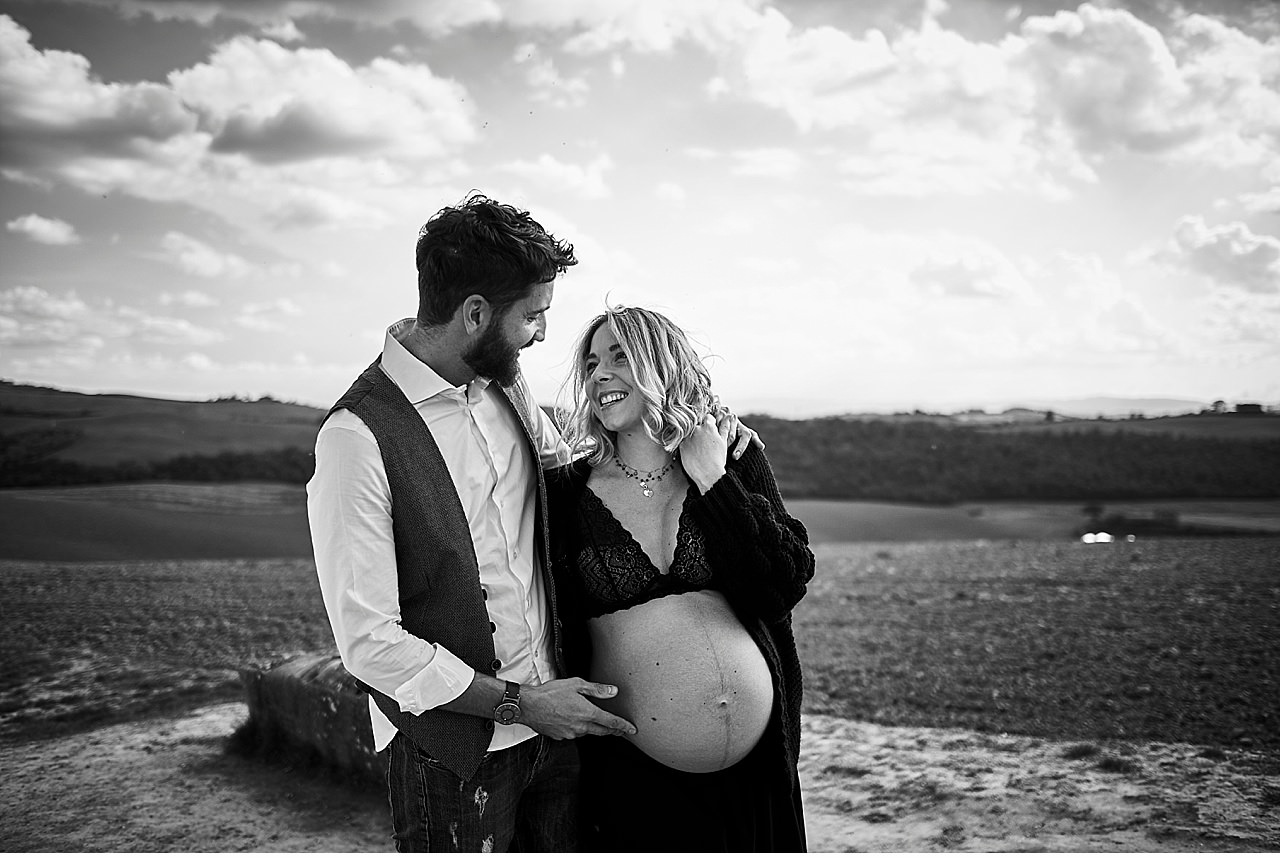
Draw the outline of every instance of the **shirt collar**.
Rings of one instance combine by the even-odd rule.
[[[414,318],[406,318],[387,328],[381,362],[382,369],[401,390],[410,403],[416,404],[436,396],[444,395],[456,398],[477,398],[489,384],[489,379],[476,378],[470,384],[460,387],[450,384],[428,365],[411,354],[400,341],[410,332],[415,322]]]

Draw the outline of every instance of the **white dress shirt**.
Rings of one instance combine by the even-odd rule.
[[[501,662],[498,678],[534,686],[555,678],[549,609],[539,568],[536,529],[537,495],[535,467],[551,468],[569,461],[570,453],[551,420],[536,406],[531,417],[541,462],[534,461],[520,423],[483,378],[455,388],[400,344],[414,323],[407,318],[387,330],[380,366],[420,414],[441,451],[466,516],[494,633],[495,655]],[[402,628],[389,485],[376,438],[362,420],[346,409],[334,412],[322,426],[317,436],[315,473],[308,485],[308,515],[322,596],[345,667],[354,676],[397,701],[401,711],[418,714],[455,699],[470,685],[475,671],[443,646],[415,636]],[[530,726],[496,724],[489,750],[507,748],[535,735]],[[376,750],[387,747],[397,730],[370,697],[369,705]]]

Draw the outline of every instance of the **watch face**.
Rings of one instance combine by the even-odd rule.
[[[520,714],[520,710],[517,704],[511,703],[500,703],[494,710],[495,719],[499,724],[508,725],[514,723],[518,718]]]

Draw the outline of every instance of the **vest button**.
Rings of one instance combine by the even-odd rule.
[[[502,665],[501,659],[494,658],[491,663],[491,668],[496,672]]]

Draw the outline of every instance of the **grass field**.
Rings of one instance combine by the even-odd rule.
[[[0,559],[72,561],[311,557],[303,486],[263,483],[128,483],[96,486],[0,490]],[[788,510],[807,525],[811,543],[940,540],[1071,539],[1086,518],[1078,502],[985,502],[945,506],[851,501],[789,500]],[[1143,517],[1161,511],[1176,513],[1183,522],[1280,534],[1280,500],[1180,500],[1106,504],[1106,511]]]
[[[1173,435],[1195,438],[1252,439],[1266,440],[1280,437],[1280,416],[1270,414],[1257,416],[1226,415],[1187,415],[1125,420],[1064,419],[1052,422],[1013,422],[989,427],[986,431],[1018,433],[1056,433],[1088,431],[1129,432],[1158,435]]]
[[[72,561],[311,557],[311,548],[303,487],[277,484],[219,483],[134,483],[114,485],[57,488],[0,490],[0,559]]]
[[[817,546],[819,569],[809,595],[795,613],[797,638],[806,671],[807,709],[889,724],[967,727],[1064,739],[1114,737],[1225,744],[1280,750],[1280,537],[1220,540],[1154,540],[1105,546],[1060,542],[947,542]],[[31,736],[241,695],[236,670],[333,645],[310,562],[303,560],[228,560],[112,563],[0,562],[0,737]]]
[[[1280,538],[1242,538],[1222,540],[1146,540],[1106,545],[1031,542],[818,546],[819,574],[796,616],[797,636],[807,674],[807,707],[814,711],[896,725],[957,726],[1059,738],[1121,738],[1280,747]]]

